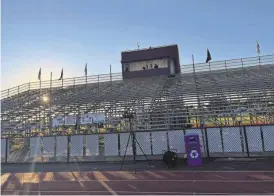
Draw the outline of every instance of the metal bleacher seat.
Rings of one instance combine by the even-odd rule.
[[[50,87],[49,82],[40,89],[38,84],[28,85],[30,84],[23,85],[8,90],[2,91],[1,104],[1,120],[5,122],[2,126],[2,131],[7,127],[12,127],[15,129],[17,125],[21,127],[31,124],[39,124],[42,118],[45,128],[50,126],[50,118],[60,114],[79,114],[87,112],[102,112],[106,114],[106,124],[116,125],[120,123],[123,112],[128,109],[136,112],[136,130],[156,130],[180,128],[188,124],[187,118],[204,118],[215,123],[219,123],[217,117],[220,113],[230,115],[235,108],[244,107],[248,108],[251,113],[256,114],[251,110],[259,107],[262,115],[272,116],[274,108],[269,105],[274,96],[274,55],[262,57],[259,65],[255,58],[211,63],[210,70],[207,64],[195,64],[196,70],[192,70],[193,65],[188,65],[182,66],[182,74],[172,78],[165,76],[158,76],[139,79],[135,79],[121,80],[121,74],[114,74],[110,77],[102,76],[101,81],[99,76],[89,76],[86,84],[83,76],[80,83],[76,77],[71,84],[64,79],[65,86],[60,86],[60,81],[54,81]],[[45,103],[40,99],[44,96],[50,97],[49,103]]]

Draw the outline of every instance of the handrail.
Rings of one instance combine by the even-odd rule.
[[[188,73],[208,71],[225,70],[230,70],[235,68],[246,67],[258,66],[258,65],[262,66],[267,65],[274,64],[274,54],[268,55],[235,59],[219,61],[215,61],[208,63],[198,63],[193,66],[192,64],[184,65],[181,66],[181,74]],[[85,76],[69,78],[66,78],[62,80],[51,80],[51,88],[61,87],[65,88],[68,86],[79,85],[83,85],[93,83],[114,81],[118,81],[122,80],[122,72],[119,73],[105,74]],[[16,95],[24,92],[30,90],[40,89],[40,81],[36,82],[31,82],[27,83],[11,88],[1,91],[1,99]],[[50,88],[50,80],[41,81],[41,89]]]

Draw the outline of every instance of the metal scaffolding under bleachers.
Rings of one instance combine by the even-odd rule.
[[[123,122],[122,116],[125,110],[136,112],[134,130],[162,130],[181,129],[187,126],[195,127],[206,126],[230,126],[238,123],[247,124],[267,124],[274,123],[274,54],[266,56],[238,59],[200,64],[181,66],[181,74],[174,77],[161,76],[138,79],[122,80],[122,74],[120,73],[73,78],[61,80],[46,81],[30,83],[5,90],[1,92],[1,127],[2,133],[9,132],[22,132],[35,127],[41,131],[50,133],[53,129],[51,125],[52,118],[58,115],[78,115],[90,112],[100,112],[105,114],[106,118],[104,129],[122,130],[127,128],[122,126]],[[77,132],[81,129],[80,125],[69,127]]]

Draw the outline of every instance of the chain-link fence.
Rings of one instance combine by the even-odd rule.
[[[129,139],[130,133],[111,133],[103,134],[81,135],[59,136],[35,137],[9,138],[1,138],[1,157],[2,163],[44,162],[66,162],[121,161],[124,155],[126,155],[126,160],[132,160],[133,156],[133,148],[132,144],[136,144],[136,160],[145,160],[144,153],[148,159],[153,160],[161,159],[165,151],[170,150],[177,152],[179,157],[185,157],[185,147],[184,136],[188,133],[194,133],[199,134],[200,138],[201,149],[204,157],[267,157],[274,156],[274,125],[264,125],[262,126],[242,126],[195,129],[159,131],[141,132],[132,132],[137,141],[132,143],[132,138]],[[127,149],[127,142],[129,144]]]

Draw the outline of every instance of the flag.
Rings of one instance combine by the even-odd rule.
[[[39,70],[38,76],[38,80],[41,80],[41,67]]]
[[[211,59],[211,55],[208,49],[207,50],[207,56],[206,63],[208,63]]]
[[[258,40],[257,43],[257,54],[260,55],[260,46]]]
[[[140,45],[139,47],[139,42],[137,42],[137,46],[139,50]]]
[[[63,68],[61,71],[61,75],[59,79],[59,80],[63,79]]]
[[[85,76],[87,76],[87,64],[86,62],[84,73],[85,71]]]

